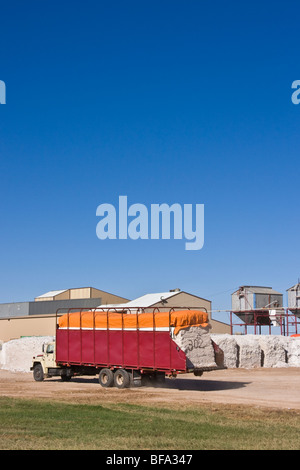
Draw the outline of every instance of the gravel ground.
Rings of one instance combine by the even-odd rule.
[[[91,403],[122,402],[147,405],[180,406],[200,405],[207,403],[215,403],[227,405],[237,405],[283,409],[289,409],[300,410],[300,367],[290,368],[231,369],[214,371],[204,373],[202,377],[196,377],[192,374],[184,374],[174,379],[167,379],[164,387],[150,387],[146,386],[120,390],[115,388],[107,389],[101,387],[98,382],[98,377],[80,377],[74,378],[69,382],[62,382],[60,378],[47,379],[42,382],[35,382],[31,373],[15,372],[0,369],[0,396],[36,399],[47,399],[80,403]]]

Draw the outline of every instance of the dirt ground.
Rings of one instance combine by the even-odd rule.
[[[115,388],[105,389],[98,384],[98,377],[80,377],[74,378],[69,382],[62,382],[60,378],[46,379],[42,382],[35,382],[31,373],[23,373],[0,370],[0,396],[24,398],[32,398],[56,400],[81,403],[90,403],[121,402],[149,405],[195,405],[218,403],[218,404],[245,405],[281,409],[291,409],[300,410],[300,368],[276,368],[272,369],[231,369],[207,372],[201,377],[196,377],[192,374],[184,374],[174,379],[167,379],[163,387],[146,386],[120,390]]]

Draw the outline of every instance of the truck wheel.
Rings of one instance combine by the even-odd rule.
[[[43,381],[44,379],[44,375],[43,368],[41,364],[36,364],[34,367],[33,372],[33,376],[35,381]]]
[[[107,387],[105,388],[112,387],[114,383],[114,377],[113,373],[110,369],[106,368],[105,368],[101,370],[99,374],[99,382],[102,387]]]
[[[161,386],[165,385],[165,373],[156,372],[155,377],[154,375],[155,379],[155,382],[158,387]]]
[[[114,383],[116,387],[121,389],[124,388],[128,388],[130,384],[130,377],[127,371],[123,369],[117,369],[115,373],[114,374]]]

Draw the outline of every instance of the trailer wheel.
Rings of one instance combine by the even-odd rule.
[[[113,372],[109,369],[107,368],[105,368],[101,370],[99,374],[99,382],[102,387],[107,387],[105,388],[112,387],[114,383],[114,376]]]
[[[44,380],[44,375],[43,368],[41,364],[36,364],[33,369],[33,374],[34,380],[39,382]]]
[[[160,373],[162,372],[156,372],[155,375],[155,382],[157,386],[161,386],[165,385],[165,374],[164,372]]]
[[[124,369],[117,369],[114,374],[114,383],[116,387],[121,389],[125,388],[128,388],[130,385],[130,376],[128,372]]]

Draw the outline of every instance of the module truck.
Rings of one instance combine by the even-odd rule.
[[[91,311],[83,311],[69,312],[61,316],[57,315],[55,341],[43,345],[43,354],[34,357],[31,369],[35,380],[40,382],[45,378],[60,376],[64,382],[78,375],[99,375],[99,382],[102,387],[113,387],[124,388],[134,385],[141,385],[145,379],[150,380],[163,381],[166,376],[175,377],[179,374],[191,372],[198,376],[207,371],[224,368],[222,350],[212,341],[209,331],[208,312],[180,308],[167,311],[159,311],[155,309],[151,312],[144,312],[138,307],[132,312],[107,309],[95,309]]]

